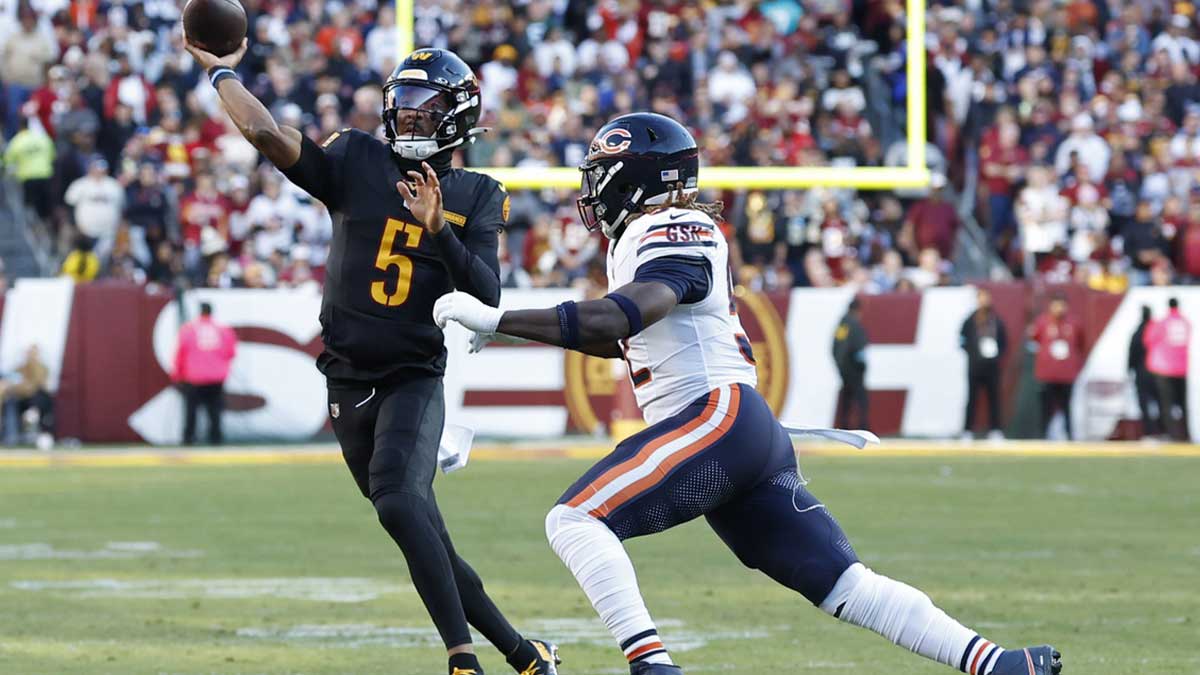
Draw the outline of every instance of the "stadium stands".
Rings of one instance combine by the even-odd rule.
[[[1200,47],[1193,3],[1090,1],[985,3],[932,2],[927,19],[929,137],[945,159],[930,196],[846,190],[732,191],[721,194],[732,238],[738,242],[739,278],[753,289],[852,284],[869,293],[963,280],[953,263],[959,231],[982,226],[995,254],[1017,276],[1080,281],[1104,290],[1200,279]],[[465,165],[538,167],[577,165],[600,122],[624,111],[650,109],[679,117],[697,133],[708,165],[881,165],[894,144],[903,142],[904,60],[903,4],[894,0],[771,0],[763,3],[607,2],[523,2],[430,0],[417,3],[414,25],[417,43],[452,48],[473,65],[481,78],[488,134],[459,157]],[[45,0],[11,4],[0,20],[0,75],[8,175],[21,187],[37,222],[31,237],[56,274],[66,259],[78,279],[113,277],[173,286],[318,286],[331,227],[327,211],[266,167],[224,118],[213,91],[183,50],[178,21],[182,2],[119,3]],[[252,45],[240,73],[279,119],[318,139],[345,125],[375,131],[381,99],[377,86],[396,61],[398,36],[389,2],[250,2]],[[515,193],[504,255],[504,282],[512,287],[582,284],[602,276],[603,242],[579,227],[570,190]],[[13,246],[5,255],[31,256]]]

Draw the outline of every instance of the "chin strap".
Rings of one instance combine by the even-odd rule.
[[[390,142],[393,151],[403,159],[418,161],[423,161],[443,151],[451,149],[467,143],[473,142],[475,137],[489,132],[492,128],[484,127],[477,127],[468,131],[463,138],[457,139],[449,144],[442,146],[434,139],[395,139]]]

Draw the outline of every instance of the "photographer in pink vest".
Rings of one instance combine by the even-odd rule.
[[[197,410],[201,405],[205,407],[209,421],[208,430],[209,442],[214,445],[222,444],[221,416],[224,408],[224,383],[229,373],[231,364],[236,354],[237,340],[233,329],[212,319],[212,306],[203,302],[200,306],[200,316],[181,327],[174,362],[173,381],[180,384],[186,399],[186,415],[183,443],[190,446],[195,440]]]
[[[1147,327],[1143,339],[1146,350],[1146,368],[1156,377],[1160,403],[1160,416],[1164,425],[1173,439],[1185,441],[1189,440],[1188,425],[1187,394],[1188,349],[1191,336],[1191,324],[1180,312],[1178,300],[1172,297],[1168,303],[1168,313],[1164,318],[1154,321]],[[1175,408],[1179,409],[1180,415],[1176,419]]]

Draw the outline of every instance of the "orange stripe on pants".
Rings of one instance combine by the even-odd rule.
[[[705,450],[727,433],[736,419],[740,398],[740,389],[735,385],[730,387],[731,396],[727,411],[716,427],[697,440],[665,458],[651,474],[627,487],[590,512],[593,517],[599,518],[604,517],[664,480],[675,467]]]
[[[619,477],[641,464],[658,449],[667,443],[690,433],[710,419],[715,414],[720,398],[720,389],[711,392],[708,402],[698,417],[678,428],[650,442],[634,456],[609,469],[591,484],[580,491],[567,505],[573,508],[579,507],[590,498]]]

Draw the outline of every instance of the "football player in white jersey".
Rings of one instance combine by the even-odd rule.
[[[609,294],[601,299],[538,310],[501,311],[460,292],[444,295],[434,306],[435,321],[442,326],[453,320],[484,337],[498,333],[627,361],[637,400],[650,426],[622,442],[569,489],[547,516],[546,529],[551,546],[569,568],[626,655],[634,675],[679,675],[640,594],[633,566],[620,541],[655,533],[701,516],[746,566],[760,570],[841,620],[874,630],[909,650],[972,675],[1053,675],[1061,671],[1060,655],[1050,645],[1006,651],[943,613],[924,592],[871,571],[859,561],[838,523],[801,482],[790,438],[757,391],[754,358],[737,316],[731,288],[726,241],[714,221],[719,206],[697,203],[698,149],[690,133],[679,123],[658,114],[636,113],[614,119],[597,133],[584,163],[579,210],[584,223],[612,239],[608,255]]]

